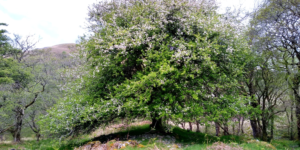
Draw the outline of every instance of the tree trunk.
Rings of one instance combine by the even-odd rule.
[[[293,126],[294,122],[293,118],[293,114],[294,112],[293,111],[294,103],[292,103],[291,108],[291,112],[290,121],[291,119],[290,124],[290,140],[294,140]]]
[[[184,130],[185,128],[185,122],[182,122],[181,125]]]
[[[296,103],[296,111],[297,125],[297,130],[298,132],[297,131],[298,135],[298,140],[300,140],[300,105],[298,101]]]
[[[270,138],[273,139],[274,137],[274,111],[272,108],[272,112],[271,123],[271,133]]]
[[[1,133],[0,136],[0,141],[4,141],[3,135]]]
[[[244,127],[243,129],[244,121],[244,117],[242,117],[241,120],[242,124],[241,125],[241,133],[244,134]]]
[[[162,122],[162,118],[157,119],[157,117],[155,117],[159,115],[155,115],[152,117],[152,122],[150,126],[150,127],[155,129],[156,131],[160,132],[165,133],[165,132]]]
[[[239,135],[241,130],[241,118],[239,116],[238,124],[237,135]]]
[[[263,141],[267,141],[268,140],[267,129],[267,121],[264,119],[262,119],[262,139]]]
[[[229,135],[229,130],[227,121],[224,122],[223,135]]]
[[[293,84],[296,86],[297,86],[297,88],[297,89],[293,89],[296,102],[295,101],[296,105],[296,110],[295,110],[297,121],[297,128],[296,126],[297,130],[297,135],[299,140],[300,138],[300,97],[297,92],[298,90],[298,86],[297,85],[299,84],[297,84],[298,82],[298,78],[297,81],[293,81],[296,82],[296,83]]]
[[[235,131],[235,121],[232,126],[232,133],[234,136],[236,132]]]
[[[251,129],[252,127],[253,137],[255,138],[259,138],[259,131],[257,123],[257,120],[255,118],[251,118],[253,119],[250,119]]]
[[[200,132],[200,128],[199,121],[196,121],[196,128],[197,126],[196,132]]]
[[[250,116],[250,124],[252,129],[253,137],[255,138],[259,138],[259,132],[258,123],[255,116]],[[258,105],[257,101],[255,100],[254,93],[255,95],[253,84],[254,83],[250,83],[248,89],[249,87],[249,94],[251,97],[251,104],[252,108],[256,109]],[[250,113],[251,115],[251,112]]]
[[[239,116],[238,119],[238,126],[237,135],[240,135],[241,129],[243,134],[243,117]]]
[[[192,124],[193,123],[189,122],[189,126],[191,128],[189,128],[191,132],[192,130]]]
[[[13,136],[14,140],[13,141],[17,143],[21,142],[21,130],[17,129],[19,130],[14,131]]]
[[[220,134],[220,127],[219,123],[215,121],[215,126],[216,132],[216,136],[219,136]]]
[[[40,133],[36,133],[37,143],[40,139],[41,135]]]
[[[13,134],[14,142],[21,142],[21,132],[23,119],[24,111],[22,108],[17,108],[16,111],[16,122],[15,127],[13,131]]]

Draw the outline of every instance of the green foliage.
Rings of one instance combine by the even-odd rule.
[[[0,63],[0,84],[16,83],[16,82],[20,85],[18,86],[24,87],[27,85],[30,80],[32,76],[28,70],[24,70],[22,64],[17,63],[15,60],[8,58],[3,58],[1,62]]]
[[[0,32],[0,84],[12,83],[16,81],[16,82],[20,82],[25,81],[28,77],[29,76],[28,72],[22,71],[20,71],[20,65],[12,59],[8,58],[10,53],[14,51],[18,51],[11,46],[9,37],[6,35],[7,31],[3,29],[1,29]],[[4,23],[0,23],[0,27],[2,25],[6,26],[8,25]],[[25,80],[20,80],[22,78]]]
[[[216,142],[218,140],[217,137],[212,136],[204,133],[200,133],[188,131],[177,127],[175,128],[174,128],[172,132],[176,138],[176,139],[178,142],[191,143],[206,144]]]

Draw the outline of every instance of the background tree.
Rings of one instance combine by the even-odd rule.
[[[1,132],[9,131],[13,136],[15,142],[21,142],[21,132],[25,115],[26,110],[31,107],[37,100],[40,93],[44,92],[46,87],[47,83],[46,77],[40,74],[34,75],[39,67],[35,65],[33,66],[27,66],[28,64],[22,62],[25,58],[25,54],[29,53],[29,49],[22,50],[24,49],[13,48],[12,51],[6,51],[5,56],[5,61],[1,61],[5,63],[4,67],[9,68],[9,71],[13,73],[5,73],[10,75],[12,79],[11,82],[6,82],[0,85],[1,86],[0,97],[1,95],[0,104],[2,106],[0,109],[1,114],[0,118],[1,122],[1,126],[6,129]],[[24,42],[20,42],[22,40],[18,39],[18,41],[22,44],[24,44],[23,47],[27,47],[29,45],[33,46],[36,45],[28,42],[29,37],[28,36]],[[10,62],[10,65],[7,65],[7,62]]]
[[[288,84],[294,95],[296,103],[296,113],[297,123],[298,137],[300,137],[300,101],[299,86],[300,80],[299,76],[300,62],[300,50],[299,36],[300,30],[299,26],[300,8],[299,10],[300,0],[265,0],[262,4],[254,14],[251,24],[258,38],[256,38],[257,40],[264,41],[265,51],[269,51],[275,55],[273,57],[282,65],[276,65],[281,68],[284,68],[288,82]]]
[[[15,71],[17,64],[13,60],[8,58],[9,54],[14,53],[20,52],[11,46],[9,37],[6,35],[7,31],[3,29],[1,29],[0,32],[0,84],[7,83],[12,83],[14,79],[13,78],[17,72]],[[0,25],[5,26],[8,24],[3,23],[0,23]]]

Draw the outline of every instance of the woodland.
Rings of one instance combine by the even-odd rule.
[[[97,2],[90,6],[87,18],[88,27],[86,34],[80,37],[75,45],[70,45],[67,52],[54,52],[49,48],[39,49],[35,48],[37,41],[33,35],[21,36],[16,34],[12,37],[7,36],[9,31],[0,30],[0,149],[10,148],[20,144],[22,148],[33,149],[75,149],[89,142],[98,140],[105,135],[111,135],[111,139],[100,140],[102,144],[112,140],[130,139],[135,135],[143,135],[141,128],[139,133],[129,131],[140,127],[131,125],[146,121],[147,132],[152,138],[144,144],[139,143],[137,148],[150,149],[169,149],[162,145],[157,147],[155,135],[174,138],[178,146],[174,149],[206,149],[201,145],[213,146],[213,142],[236,143],[241,145],[250,141],[263,141],[267,147],[243,147],[240,149],[280,149],[280,146],[285,145],[282,149],[299,149],[300,128],[300,0],[264,0],[251,12],[244,12],[239,9],[229,9],[224,13],[219,13],[217,2],[210,0],[114,0]],[[108,132],[110,127],[121,124],[125,132]],[[91,134],[99,130],[104,131],[91,138]],[[9,22],[0,24],[0,26],[7,26]],[[11,140],[11,144],[4,143]]]

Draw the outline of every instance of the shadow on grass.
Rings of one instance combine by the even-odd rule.
[[[139,135],[151,132],[151,130],[150,125],[146,124],[148,125],[138,126],[133,126],[127,131],[123,131],[116,133],[106,135],[102,135],[98,137],[91,139],[93,141],[100,141],[101,143],[105,143],[109,141],[114,139],[121,140],[129,140],[132,136],[137,135]]]
[[[185,143],[190,143],[205,144],[209,144],[220,141],[225,143],[232,142],[241,143],[242,141],[240,137],[239,136],[231,135],[224,136],[220,137],[213,136],[203,133],[197,132],[193,132],[179,128],[180,127],[175,127],[173,130],[173,134],[178,142]]]
[[[93,138],[88,140],[77,140],[75,139],[70,141],[66,144],[62,144],[59,150],[72,150],[76,147],[79,147],[89,142],[94,141],[100,141],[101,143],[105,143],[109,141],[114,139],[121,140],[127,140],[131,138],[131,137],[135,135],[139,135],[151,132],[151,130],[150,125],[146,124],[148,125],[136,126],[134,126],[130,127],[128,131],[123,131],[116,133],[106,135],[102,135],[98,137]]]

